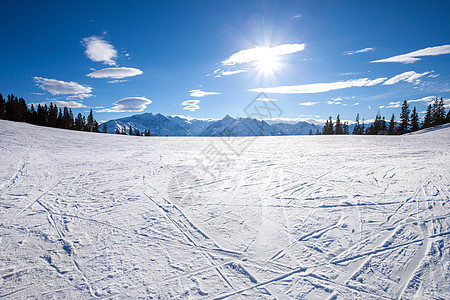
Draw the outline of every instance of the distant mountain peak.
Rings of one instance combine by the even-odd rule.
[[[149,130],[153,136],[221,136],[225,135],[234,136],[262,136],[285,135],[307,135],[311,129],[314,133],[318,129],[322,130],[322,126],[312,124],[305,122],[298,122],[297,124],[279,123],[271,125],[265,121],[247,117],[234,118],[227,114],[224,118],[215,120],[211,119],[198,119],[175,115],[171,116],[165,116],[159,113],[145,113],[108,121],[101,125],[106,126],[109,133],[114,133],[117,127],[120,130],[124,129],[128,134],[129,126],[140,131]]]

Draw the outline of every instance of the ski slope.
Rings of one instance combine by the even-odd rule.
[[[65,299],[108,298],[218,299],[450,299],[450,151],[450,127],[410,136],[303,136],[220,138],[186,137],[140,137],[79,132],[40,127],[0,120],[0,299],[22,299],[27,297]]]

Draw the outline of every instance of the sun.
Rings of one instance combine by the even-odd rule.
[[[278,69],[280,64],[279,63],[277,56],[271,51],[273,49],[267,48],[260,48],[257,59],[255,61],[257,69],[262,73],[265,74],[273,74]]]

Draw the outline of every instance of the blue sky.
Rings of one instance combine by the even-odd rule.
[[[145,112],[190,116],[196,118],[221,118],[226,115],[245,116],[244,108],[263,91],[269,97],[261,100],[270,101],[282,109],[284,119],[323,119],[340,114],[342,119],[354,119],[358,111],[364,119],[373,119],[378,110],[388,119],[394,113],[399,116],[399,101],[408,100],[422,112],[433,97],[443,97],[450,106],[450,32],[450,1],[0,1],[0,29],[2,40],[0,51],[0,94],[12,93],[25,98],[28,103],[56,102],[59,106],[68,105],[76,113],[94,109],[96,120],[107,120]]]

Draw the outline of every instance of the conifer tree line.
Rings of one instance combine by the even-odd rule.
[[[75,117],[71,109],[66,107],[62,108],[58,108],[56,104],[50,103],[50,106],[38,104],[36,108],[32,103],[29,108],[24,99],[16,97],[12,94],[9,94],[6,100],[0,92],[0,119],[3,119],[11,121],[24,122],[36,125],[59,128],[83,131],[100,132],[100,126],[102,133],[107,133],[107,124],[99,125],[95,119],[91,108],[89,115],[86,117],[80,113]],[[116,133],[128,135],[143,136],[151,136],[150,130],[146,129],[141,133],[135,126],[133,130],[131,123],[128,133],[125,129],[120,130],[116,129]]]
[[[150,130],[146,129],[145,128],[144,132],[140,132],[135,126],[133,130],[133,125],[132,127],[131,123],[127,134],[127,131],[126,127],[122,127],[121,129],[117,128],[115,129],[115,133],[118,134],[126,135],[143,136],[151,136],[151,134]],[[104,124],[103,127],[104,132],[106,132],[106,124]]]
[[[75,117],[71,109],[66,107],[62,108],[58,108],[56,104],[50,103],[50,106],[38,104],[36,108],[32,103],[29,108],[23,98],[18,98],[12,94],[9,94],[5,100],[0,93],[0,119],[10,120],[11,121],[24,122],[37,125],[51,127],[75,130],[84,131],[99,132],[99,125],[93,116],[93,111],[91,110],[87,118],[80,113]]]
[[[450,110],[446,115],[443,98],[440,99],[436,98],[428,107],[422,122],[420,120],[415,106],[411,112],[407,100],[403,102],[399,121],[396,121],[395,115],[393,113],[388,123],[383,115],[382,117],[378,111],[374,122],[366,128],[363,118],[362,122],[358,113],[356,117],[352,133],[354,135],[361,135],[365,134],[370,135],[396,135],[403,134],[441,125],[446,123],[450,123]],[[349,126],[348,122],[342,123],[338,114],[334,124],[331,115],[324,125],[322,132],[321,133],[318,129],[316,134],[331,135],[349,134]],[[309,135],[312,135],[311,130]]]

